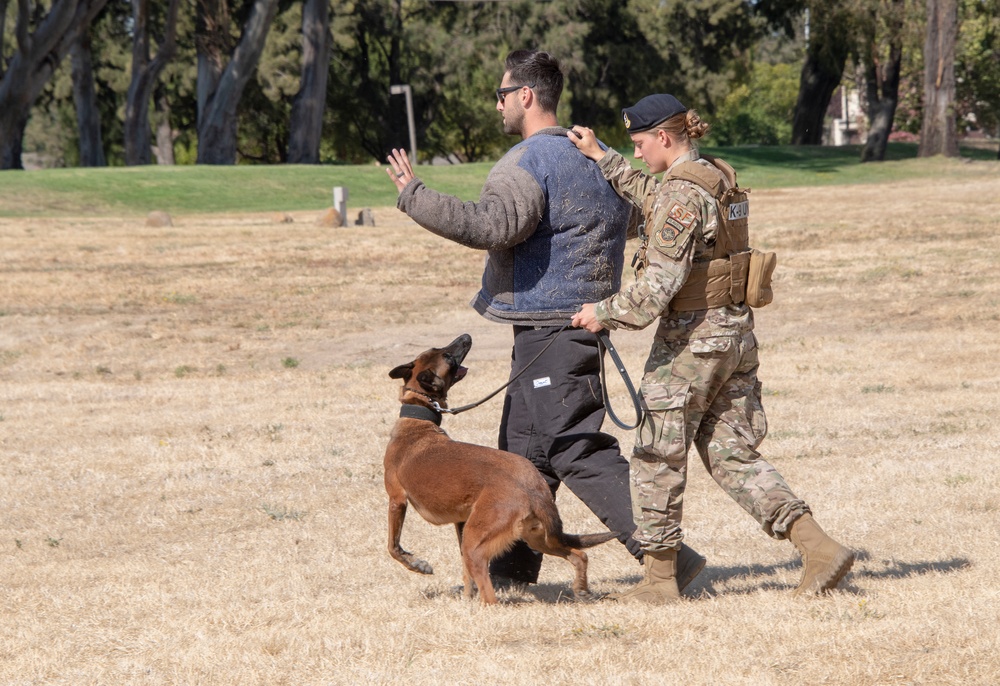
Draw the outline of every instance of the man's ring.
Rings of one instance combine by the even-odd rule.
[[[405,172],[406,171],[399,171],[396,175],[397,178],[404,176]]]

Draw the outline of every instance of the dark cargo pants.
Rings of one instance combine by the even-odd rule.
[[[631,503],[628,462],[622,455],[616,438],[600,431],[605,415],[600,382],[598,341],[595,335],[582,329],[551,327],[514,327],[511,376],[517,375],[556,336],[555,341],[525,373],[507,388],[498,442],[499,448],[524,456],[536,466],[554,494],[562,482],[611,530],[619,532],[618,538],[634,556],[641,555],[639,543],[631,537],[635,527]],[[531,583],[537,582],[542,556],[520,540],[511,551],[493,560],[490,566],[491,574]]]

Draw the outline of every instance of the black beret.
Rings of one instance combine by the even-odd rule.
[[[625,127],[630,134],[648,130],[678,114],[687,112],[687,108],[673,95],[665,94],[653,94],[643,98],[633,106],[622,110]]]

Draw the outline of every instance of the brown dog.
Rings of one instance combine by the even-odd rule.
[[[439,426],[449,387],[465,376],[466,369],[461,365],[473,342],[468,334],[463,334],[446,347],[429,349],[409,363],[390,370],[389,377],[403,380],[400,417],[394,427],[384,458],[385,485],[389,498],[389,554],[413,572],[432,574],[431,565],[401,548],[400,539],[408,502],[429,522],[436,525],[455,523],[463,561],[464,597],[472,598],[474,581],[484,604],[497,603],[488,570],[489,562],[521,539],[538,552],[565,558],[576,568],[572,591],[577,598],[590,597],[587,582],[587,555],[581,550],[612,539],[618,532],[582,535],[564,534],[554,499],[544,479],[527,459],[509,452],[451,440]]]

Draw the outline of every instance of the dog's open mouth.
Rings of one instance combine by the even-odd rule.
[[[455,372],[453,379],[453,382],[457,382],[464,378],[468,370],[466,367],[459,365]]]

